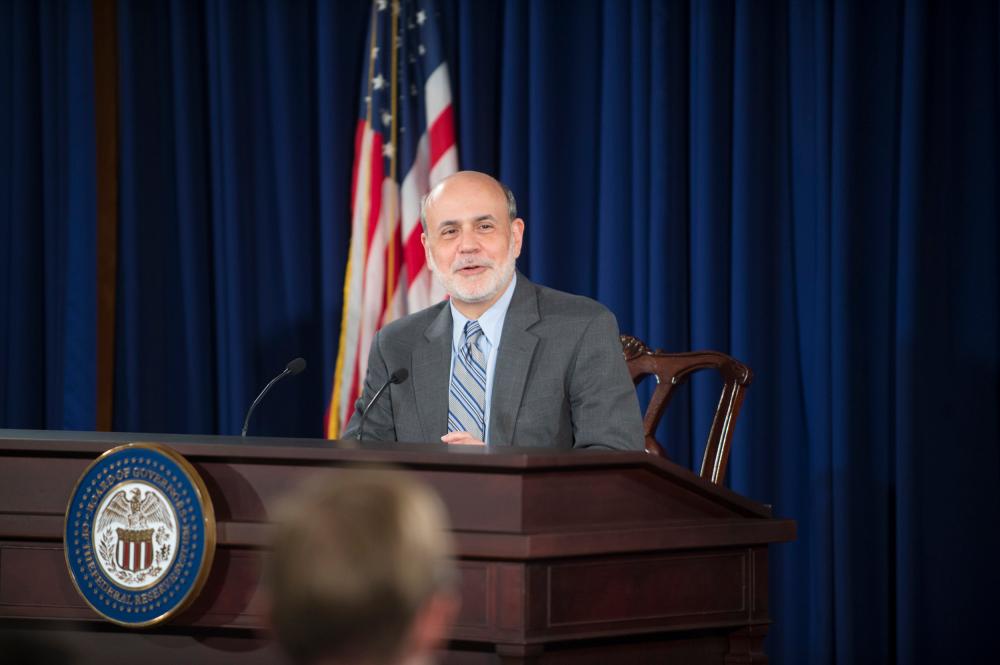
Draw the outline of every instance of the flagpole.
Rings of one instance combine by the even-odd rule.
[[[391,115],[390,142],[392,148],[390,152],[390,180],[393,184],[393,193],[390,197],[388,224],[389,229],[388,238],[388,257],[386,269],[386,299],[385,310],[391,320],[393,315],[392,308],[392,303],[395,293],[397,278],[395,272],[396,263],[395,258],[395,240],[398,233],[397,216],[397,203],[399,189],[397,179],[397,160],[398,146],[397,142],[398,108],[398,68],[399,38],[398,31],[400,12],[400,5],[399,0],[392,0],[392,17],[390,46],[391,50],[391,92],[390,111]]]

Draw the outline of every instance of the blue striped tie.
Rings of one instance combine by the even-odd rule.
[[[485,440],[486,361],[483,353],[478,346],[479,339],[483,334],[478,321],[467,321],[463,335],[462,345],[455,359],[449,394],[448,432],[465,431],[482,441]]]

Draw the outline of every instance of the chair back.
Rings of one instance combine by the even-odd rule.
[[[668,353],[648,348],[641,340],[629,335],[621,335],[623,350],[633,382],[637,385],[648,375],[656,376],[657,385],[643,419],[646,451],[666,458],[663,447],[655,438],[654,434],[674,393],[674,389],[686,382],[692,373],[705,369],[713,369],[719,372],[723,380],[723,387],[709,434],[700,471],[700,476],[716,484],[723,484],[736,419],[753,375],[749,368],[732,357],[718,351],[701,351],[682,353]]]

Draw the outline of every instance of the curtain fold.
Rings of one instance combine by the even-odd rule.
[[[31,2],[13,1],[0,7],[0,90],[5,101],[0,108],[0,244],[0,425],[9,427],[91,429],[95,428],[96,352],[96,200],[94,122],[94,88],[90,3]]]
[[[356,108],[355,83],[361,62],[367,6],[323,3],[289,5],[262,3],[120,2],[122,143],[121,259],[115,425],[119,430],[239,433],[247,407],[264,384],[296,356],[306,356],[310,371],[278,385],[254,416],[250,433],[317,436],[326,399],[324,392],[336,354],[349,223],[350,169]]]

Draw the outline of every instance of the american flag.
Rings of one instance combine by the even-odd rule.
[[[374,0],[371,12],[359,120],[356,131],[352,197],[352,234],[344,285],[344,303],[340,340],[331,399],[326,416],[326,437],[335,439],[346,425],[363,386],[371,343],[377,329],[389,321],[442,300],[445,294],[431,277],[420,240],[419,202],[438,181],[457,171],[458,157],[454,127],[449,75],[439,28],[439,18],[433,0]]]

